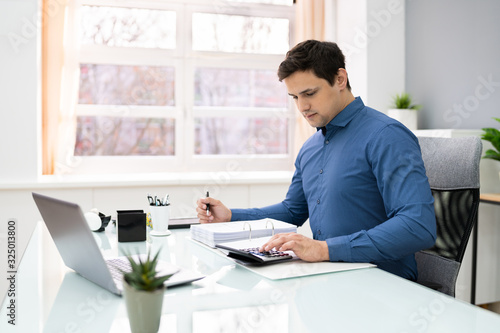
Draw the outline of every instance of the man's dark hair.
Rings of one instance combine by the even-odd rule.
[[[297,71],[305,71],[312,70],[317,77],[325,79],[333,86],[335,78],[338,73],[339,68],[345,68],[345,58],[342,52],[336,43],[330,42],[323,42],[315,40],[308,40],[298,44],[287,52],[285,60],[280,65],[278,69],[278,77],[280,82]],[[347,82],[347,88],[351,90],[349,79]]]

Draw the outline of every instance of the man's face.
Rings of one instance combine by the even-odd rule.
[[[341,88],[338,82],[338,74],[332,87],[325,79],[317,77],[312,70],[307,71],[297,71],[283,80],[287,88],[289,95],[293,97],[298,109],[311,126],[319,128],[327,125],[345,106],[345,104],[341,97]]]

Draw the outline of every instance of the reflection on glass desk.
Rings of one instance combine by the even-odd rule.
[[[239,266],[221,254],[189,239],[189,229],[176,229],[167,237],[150,237],[143,243],[118,243],[111,226],[105,233],[94,233],[95,237],[105,256],[122,255],[124,250],[143,251],[161,249],[161,259],[206,275],[203,280],[165,290],[160,332],[328,332],[497,332],[500,325],[500,315],[449,297],[375,268],[371,268],[278,280],[271,280]],[[6,307],[9,299],[6,297],[0,310],[0,332],[130,332],[126,311],[123,300],[83,278],[64,266],[53,245],[44,225],[39,224],[33,234],[18,270],[16,305],[16,327],[7,324]]]

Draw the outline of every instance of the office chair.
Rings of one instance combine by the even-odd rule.
[[[480,182],[479,177],[479,165],[482,152],[482,141],[477,137],[443,138],[433,137],[419,137],[422,155],[433,196],[437,227],[437,238],[434,246],[428,249],[416,253],[418,276],[417,283],[439,291],[454,297],[456,281],[471,232],[477,221]]]

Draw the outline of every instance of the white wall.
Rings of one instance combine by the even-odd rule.
[[[499,64],[500,54],[500,2],[496,0],[478,0],[474,1],[460,0],[421,0],[407,2],[406,59],[406,86],[423,108],[420,113],[420,127],[428,129],[441,128],[466,129],[480,129],[484,127],[500,127],[491,117],[500,117],[500,68]]]
[[[371,36],[371,41],[368,46],[368,62],[367,66],[368,80],[368,105],[382,112],[386,112],[390,107],[392,98],[395,94],[400,93],[405,90],[405,0],[371,0],[367,2],[368,6],[367,11],[368,12],[367,35]]]
[[[37,79],[39,33],[36,28],[37,0],[21,0],[19,1],[0,1],[0,95],[1,99],[0,122],[0,186],[9,182],[35,182],[39,167],[37,152],[39,130],[37,120],[39,116],[38,103],[38,77]],[[0,192],[0,235],[1,251],[0,255],[2,274],[6,273],[6,235],[8,219],[14,217],[18,214],[30,209],[31,202],[27,195],[18,195],[12,192]],[[18,262],[32,231],[32,224],[19,221],[17,233],[17,260]],[[0,284],[0,298],[3,298],[7,283],[2,277]]]
[[[385,113],[390,106],[391,97],[405,89],[405,0],[337,0],[337,41],[346,56],[346,65],[353,93],[356,96],[360,96],[367,105]]]
[[[0,116],[0,155],[2,159],[0,165],[0,183],[30,181],[36,180],[39,168],[37,150],[40,132],[38,122],[39,112],[38,93],[39,85],[37,73],[39,64],[38,54],[39,32],[36,28],[37,22],[37,0],[19,0],[17,1],[0,1],[0,10],[0,74],[1,107]]]
[[[346,57],[346,68],[353,94],[362,98],[365,103],[368,103],[367,84],[367,49],[368,39],[366,35],[367,5],[365,0],[337,0],[337,5],[336,18],[337,24],[336,29],[337,33],[337,37],[336,41]]]

